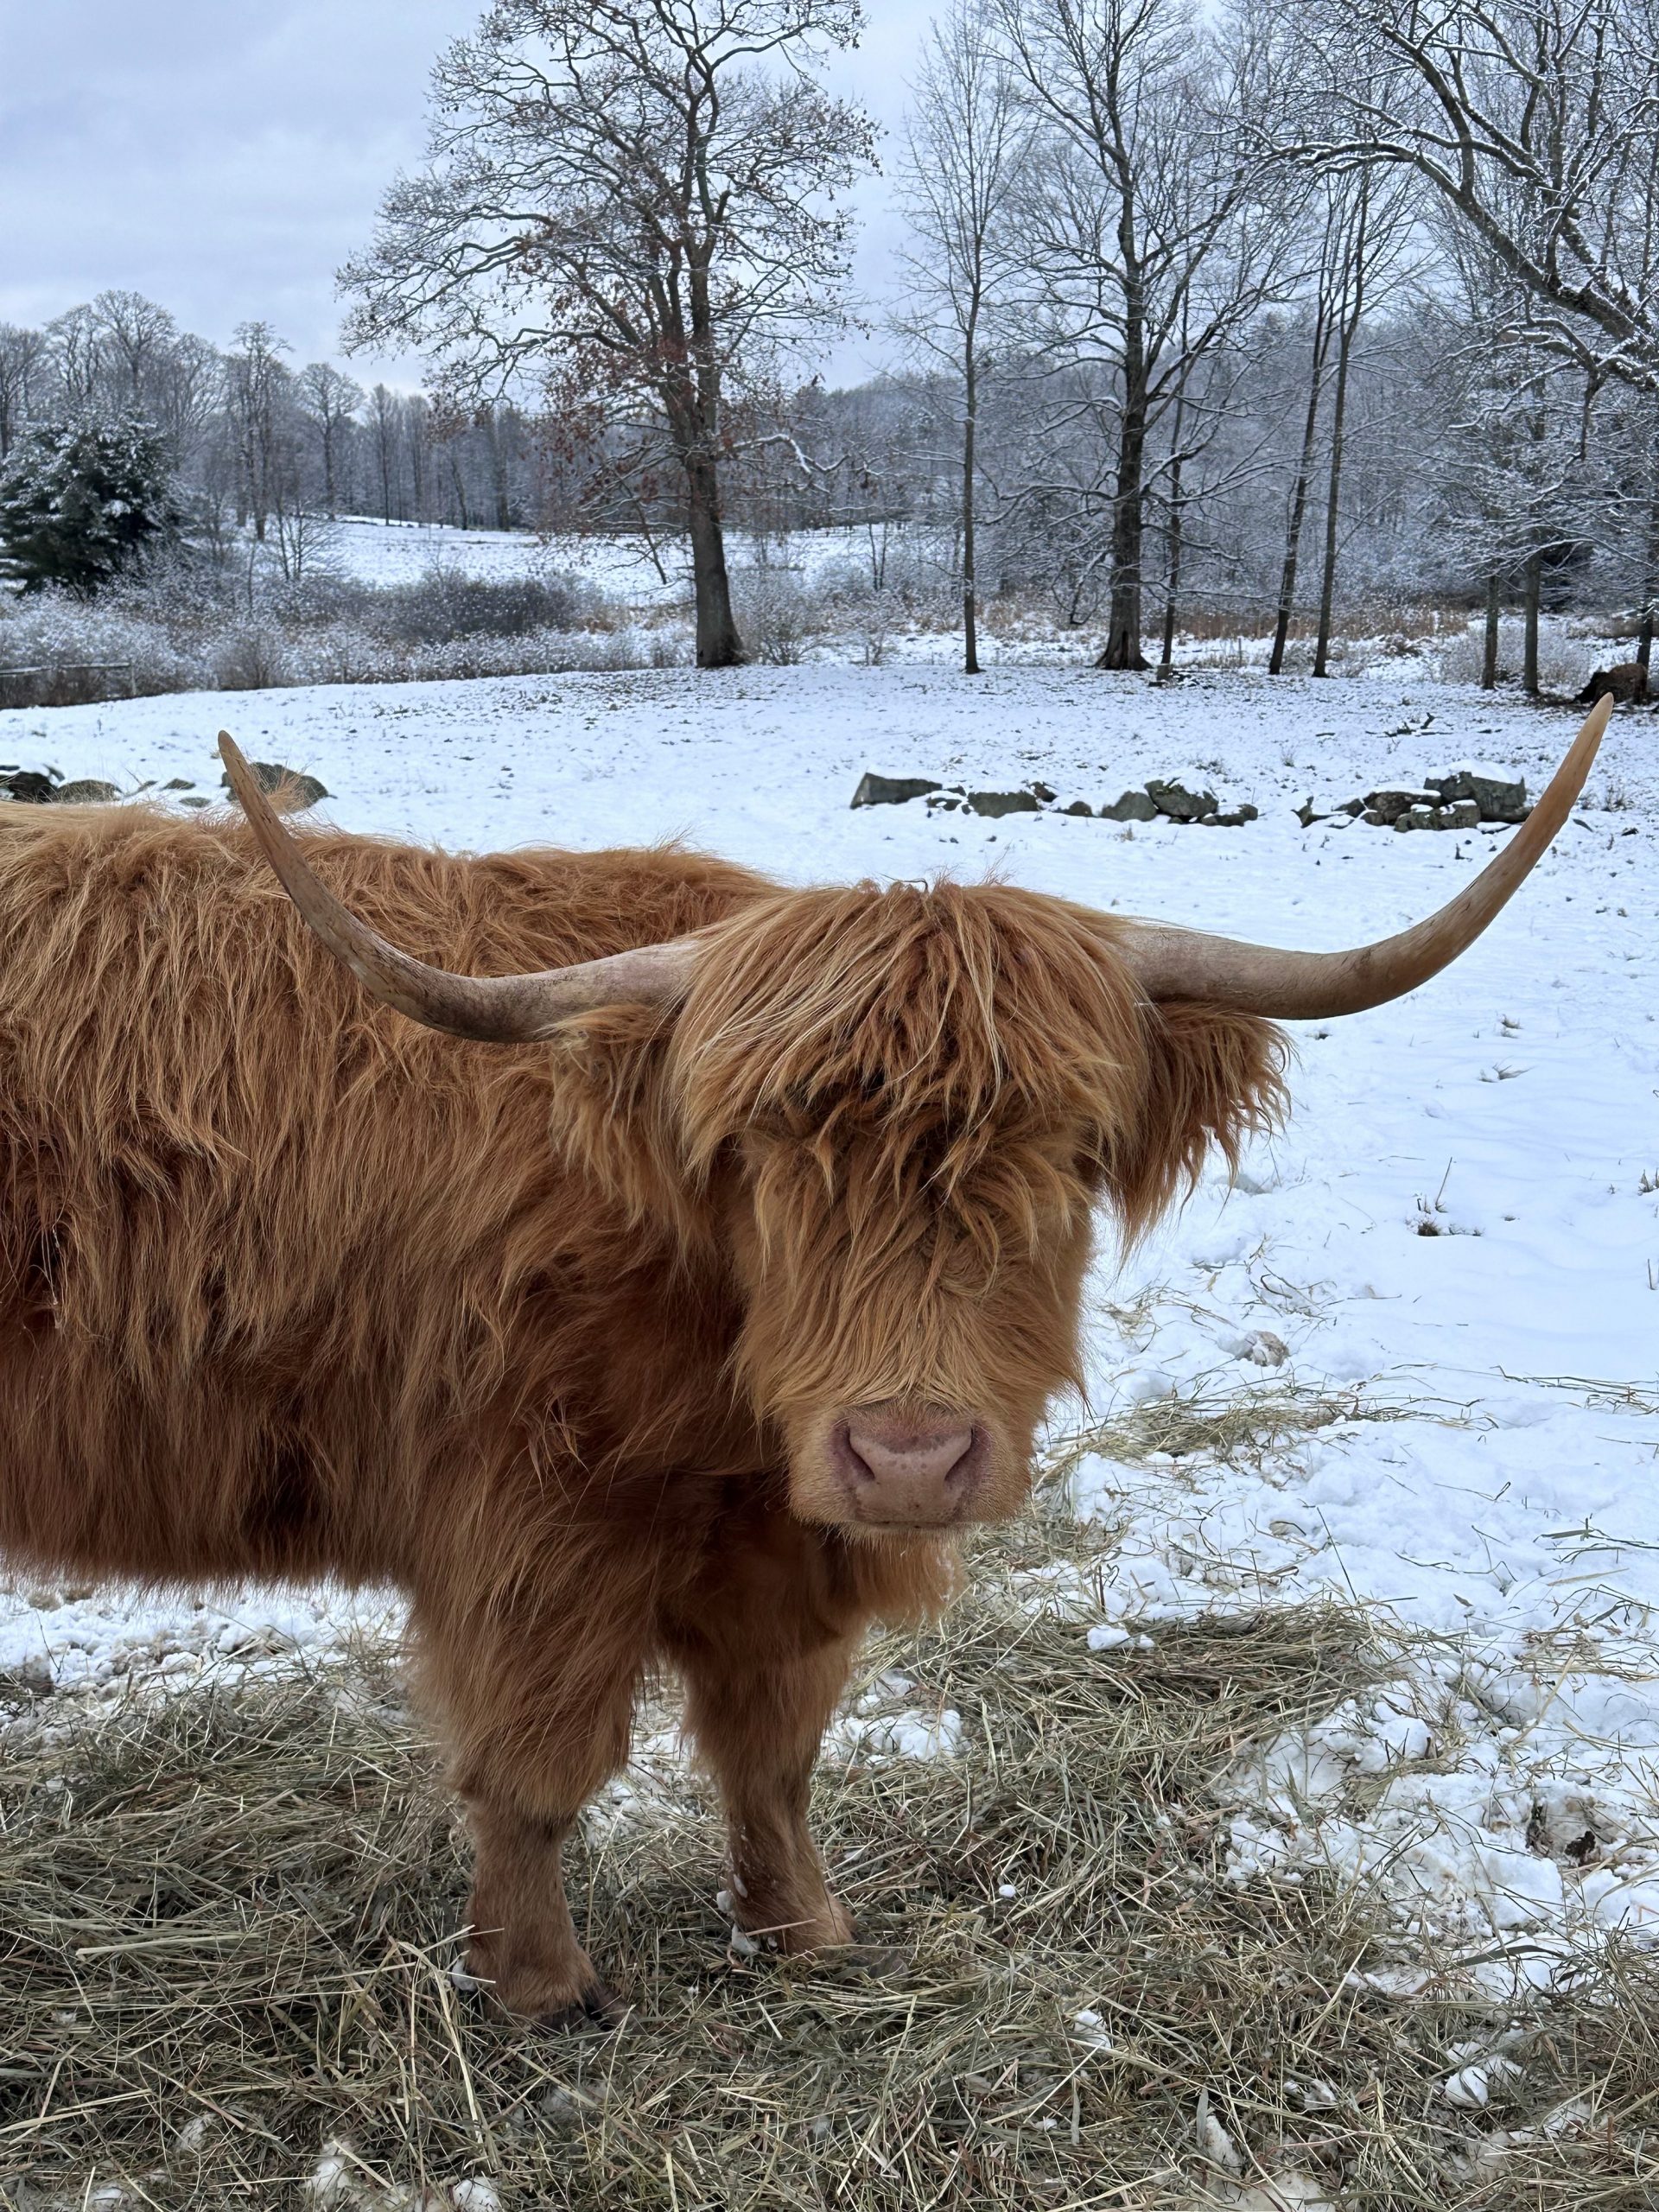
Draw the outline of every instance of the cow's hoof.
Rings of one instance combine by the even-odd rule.
[[[839,1898],[827,1897],[823,1910],[810,1918],[781,1931],[781,1948],[788,1954],[798,1955],[841,1948],[856,1942],[856,1929],[852,1916]]]
[[[595,1981],[572,2004],[537,2014],[533,2024],[537,2033],[551,2037],[613,2031],[621,2025],[630,2008],[604,1984]]]
[[[774,1918],[763,1917],[751,1906],[737,1923],[737,1931],[754,1948],[794,1956],[839,1949],[857,1941],[853,1916],[838,1899],[827,1896],[821,1904],[806,1911],[791,1914],[779,1907]]]

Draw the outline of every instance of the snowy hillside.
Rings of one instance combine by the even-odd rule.
[[[654,605],[686,599],[690,586],[689,543],[677,534],[666,535],[658,543],[661,574],[638,536],[613,537],[471,530],[353,516],[328,525],[325,543],[327,565],[346,577],[381,588],[415,582],[435,567],[468,577],[499,581],[556,573],[574,575],[631,607]],[[775,563],[809,583],[831,569],[861,574],[884,551],[889,534],[895,543],[925,540],[926,532],[877,524],[871,529],[849,528],[795,531],[782,540],[760,541],[739,529],[728,532],[728,563],[735,574],[759,563]]]
[[[1232,1778],[1236,1865],[1389,1866],[1402,1916],[1537,1954],[1583,1923],[1659,1923],[1659,1710],[1652,1626],[1659,1613],[1659,765],[1648,716],[1617,717],[1588,797],[1520,899],[1456,969],[1395,1007],[1297,1035],[1294,1120],[1229,1192],[1217,1175],[1122,1274],[1103,1253],[1092,1285],[1090,1408],[1063,1409],[1058,1429],[1108,1428],[1068,1473],[1072,1508],[1112,1538],[1102,1586],[1060,1568],[1030,1578],[1029,1602],[1060,1609],[1101,1653],[1175,1615],[1326,1593],[1386,1607],[1416,1640],[1397,1684]],[[695,678],[682,671],[168,698],[0,717],[0,754],[122,785],[182,777],[216,794],[215,731],[226,721],[247,753],[320,775],[339,824],[474,848],[552,842],[587,847],[680,836],[797,881],[988,871],[1076,899],[1284,943],[1325,948],[1387,932],[1450,897],[1508,832],[1402,836],[1360,825],[1302,827],[1295,811],[1475,756],[1542,779],[1573,731],[1574,718],[1388,671],[1317,687],[1212,675],[1171,689],[1070,669],[1001,670],[975,683],[943,670],[816,667]],[[0,1662],[73,1681],[330,1638],[345,1615],[326,1595],[156,1603],[22,1590],[0,1601]],[[864,770],[1007,788],[1035,778],[1096,804],[1147,776],[1194,772],[1261,817],[1234,830],[1032,814],[991,819],[848,803]],[[1284,1411],[1273,1448],[1243,1456],[1179,1440],[1179,1408]]]

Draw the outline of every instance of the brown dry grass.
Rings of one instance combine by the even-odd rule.
[[[1659,1974],[1651,1958],[1609,1948],[1574,1991],[1539,1999],[1502,2109],[1464,2114],[1437,2096],[1458,2046],[1506,2026],[1459,1986],[1403,2004],[1353,1977],[1390,1954],[1371,1902],[1315,1884],[1231,1883],[1211,1783],[1245,1746],[1320,1714],[1390,1667],[1389,1649],[1362,1618],[1322,1605],[1158,1629],[1151,1649],[1090,1653],[1081,1628],[1015,1608],[997,1573],[1039,1541],[1030,1527],[985,1541],[979,1589],[931,1637],[879,1643],[870,1675],[899,1664],[917,1684],[909,1702],[952,1706],[967,1726],[961,1758],[825,1769],[817,1813],[828,1857],[861,1923],[862,1948],[808,1963],[740,1956],[717,1910],[719,1822],[702,1783],[673,1761],[658,1764],[633,1803],[590,1824],[572,1895],[590,1947],[634,2008],[620,2034],[550,2042],[488,2018],[448,1977],[466,1888],[464,1845],[385,1657],[365,1655],[311,1675],[138,1697],[110,1712],[47,1697],[19,1712],[0,1771],[0,2196],[22,2208],[86,2206],[103,2185],[156,2208],[446,2202],[456,2181],[487,2176],[504,2207],[663,2208],[663,2212],[923,2212],[923,2208],[1269,2206],[1203,2155],[1218,2122],[1251,2183],[1292,2170],[1344,2208],[1631,2212],[1659,2203]],[[327,2145],[337,2145],[334,2192],[306,2188]],[[1102,1538],[1051,1535],[1085,1569]],[[1109,2050],[1074,2025],[1083,2007],[1100,2014]],[[1553,2133],[1527,2125],[1581,2100]]]

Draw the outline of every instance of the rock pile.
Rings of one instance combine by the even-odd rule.
[[[42,772],[22,768],[15,764],[0,764],[0,800],[32,804],[105,804],[119,802],[124,797],[137,798],[154,788],[149,782],[142,783],[125,795],[116,785],[99,779],[63,779],[56,768]],[[276,763],[251,763],[262,788],[283,811],[300,811],[331,795],[318,779]],[[175,776],[161,787],[163,793],[189,792],[194,788],[190,779]],[[211,803],[205,798],[182,798],[179,803],[187,807],[205,807]],[[918,791],[935,788],[931,785],[918,785]]]
[[[276,763],[249,761],[249,766],[262,792],[272,800],[281,812],[302,811],[331,795],[318,779]],[[219,781],[222,787],[229,788],[229,775],[222,773]]]
[[[0,764],[0,799],[30,804],[105,804],[118,800],[122,795],[116,785],[95,779],[64,781],[55,768],[42,772],[25,769],[12,764]]]
[[[1529,810],[1524,780],[1506,776],[1502,770],[1465,762],[1426,779],[1421,786],[1382,786],[1345,802],[1330,814],[1321,814],[1309,799],[1296,811],[1305,828],[1322,820],[1355,819],[1372,827],[1385,826],[1402,832],[1416,830],[1471,830],[1484,823],[1516,823],[1525,820]]]
[[[924,797],[931,809],[945,811],[961,810],[994,818],[1014,813],[1055,810],[1071,817],[1131,822],[1162,818],[1210,826],[1238,826],[1258,818],[1258,809],[1247,804],[1224,812],[1212,791],[1192,791],[1179,781],[1154,779],[1096,810],[1081,798],[1059,805],[1053,788],[1038,780],[1014,791],[974,791],[916,778],[887,778],[867,772],[850,801],[853,807],[904,803]]]

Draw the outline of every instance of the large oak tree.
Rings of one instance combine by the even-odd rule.
[[[435,65],[426,163],[391,185],[369,251],[342,271],[342,288],[356,300],[347,339],[353,346],[416,345],[433,357],[445,396],[478,400],[516,381],[539,384],[550,406],[604,427],[642,467],[666,467],[681,489],[692,556],[699,665],[728,666],[744,657],[730,605],[721,524],[721,465],[733,448],[733,410],[766,381],[782,345],[838,318],[848,224],[835,200],[871,159],[872,129],[859,110],[826,93],[815,71],[826,49],[853,44],[862,22],[857,0],[502,0]]]

